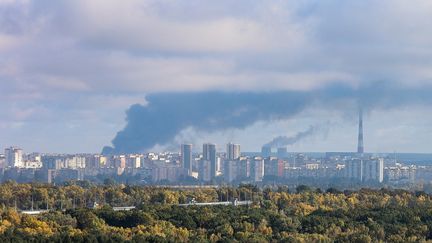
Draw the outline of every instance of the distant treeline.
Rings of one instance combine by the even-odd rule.
[[[432,240],[432,196],[423,192],[413,192],[402,190],[377,190],[363,189],[356,191],[339,191],[333,188],[323,191],[305,186],[298,186],[295,191],[288,191],[287,187],[278,187],[261,189],[251,185],[243,185],[235,188],[231,187],[182,189],[130,186],[109,184],[96,186],[85,182],[73,183],[57,186],[42,184],[20,184],[9,182],[0,185],[0,240],[7,242],[189,242],[418,242]],[[188,202],[192,197],[198,202],[225,201],[235,198],[253,200],[253,204],[249,206],[195,206],[181,207],[176,204]],[[51,209],[46,213],[32,216],[24,214],[19,210],[32,208],[37,209]],[[133,206],[137,208],[130,211],[113,211],[112,206]]]

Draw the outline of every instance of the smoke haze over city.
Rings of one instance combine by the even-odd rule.
[[[222,145],[230,141],[241,143],[243,151],[259,151],[262,145],[280,136],[291,138],[317,124],[332,123],[326,136],[313,135],[305,142],[299,141],[288,148],[293,151],[356,151],[357,113],[359,106],[364,108],[365,140],[369,152],[429,152],[432,139],[432,116],[430,111],[432,86],[432,30],[432,2],[425,0],[404,1],[400,0],[335,1],[189,1],[180,3],[168,1],[52,1],[0,0],[0,147],[19,145],[29,151],[64,152],[101,152],[103,147],[112,152],[140,152],[158,149],[162,150],[174,143],[193,142],[199,144],[208,140]]]

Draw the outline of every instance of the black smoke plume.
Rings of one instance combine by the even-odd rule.
[[[158,144],[162,145],[169,142],[182,130],[189,127],[199,130],[212,131],[235,128],[244,128],[260,120],[269,120],[286,119],[302,111],[311,100],[310,94],[303,92],[280,92],[258,93],[235,93],[213,92],[204,92],[202,93],[169,93],[155,94],[147,96],[148,106],[143,106],[138,104],[131,106],[127,112],[127,125],[124,130],[119,132],[112,142],[114,146],[113,148],[105,147],[103,153],[132,153],[141,152]]]
[[[113,147],[105,147],[103,153],[107,154],[132,153],[142,152],[158,144],[163,145],[171,142],[178,133],[187,128],[192,128],[209,132],[235,128],[240,129],[251,125],[259,121],[267,121],[291,118],[309,106],[314,105],[326,109],[336,109],[346,112],[354,111],[351,115],[355,115],[359,104],[366,110],[378,108],[386,109],[414,103],[423,103],[432,104],[431,87],[409,88],[399,86],[389,82],[374,82],[359,87],[337,84],[310,91],[247,92],[200,92],[162,93],[150,94],[146,98],[149,103],[145,106],[137,104],[131,106],[126,113],[127,126],[112,140]]]
[[[271,141],[264,145],[264,147],[278,148],[279,147],[285,147],[289,145],[293,145],[301,140],[314,135],[320,130],[319,126],[310,126],[307,130],[299,132],[293,136],[290,137],[286,136],[280,136],[276,137]]]

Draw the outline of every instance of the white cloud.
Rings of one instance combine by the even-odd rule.
[[[108,1],[74,1],[71,13],[74,17],[72,27],[76,34],[80,35],[83,41],[94,45],[117,49],[126,50],[164,51],[186,53],[231,52],[238,52],[247,51],[258,52],[280,48],[291,48],[304,40],[302,30],[296,23],[267,21],[261,18],[257,19],[243,16],[239,13],[208,18],[188,18],[188,12],[196,13],[202,10],[207,3],[202,2],[190,9],[170,9],[171,1],[167,1],[157,4],[153,1],[130,1],[126,2]],[[171,13],[176,10],[186,12]],[[291,16],[279,16],[284,19]]]
[[[1,34],[0,32],[0,52],[2,51],[6,51],[12,48],[19,46],[21,39],[15,36],[11,35]]]

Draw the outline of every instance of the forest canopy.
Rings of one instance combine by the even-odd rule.
[[[0,239],[9,242],[31,241],[38,242],[235,242],[412,242],[432,240],[432,197],[428,193],[383,189],[379,190],[363,189],[356,191],[342,191],[332,188],[325,191],[300,185],[295,191],[289,191],[286,187],[266,188],[262,189],[251,185],[244,185],[237,187],[200,188],[188,189],[133,186],[108,184],[104,185],[94,185],[83,182],[55,186],[46,184],[20,184],[9,182],[0,185]],[[229,201],[234,199],[254,201],[251,205],[243,206],[179,206],[192,198],[199,202]],[[134,206],[135,209],[128,211],[117,211],[112,208],[117,206]],[[38,215],[26,215],[23,210],[44,210]]]

